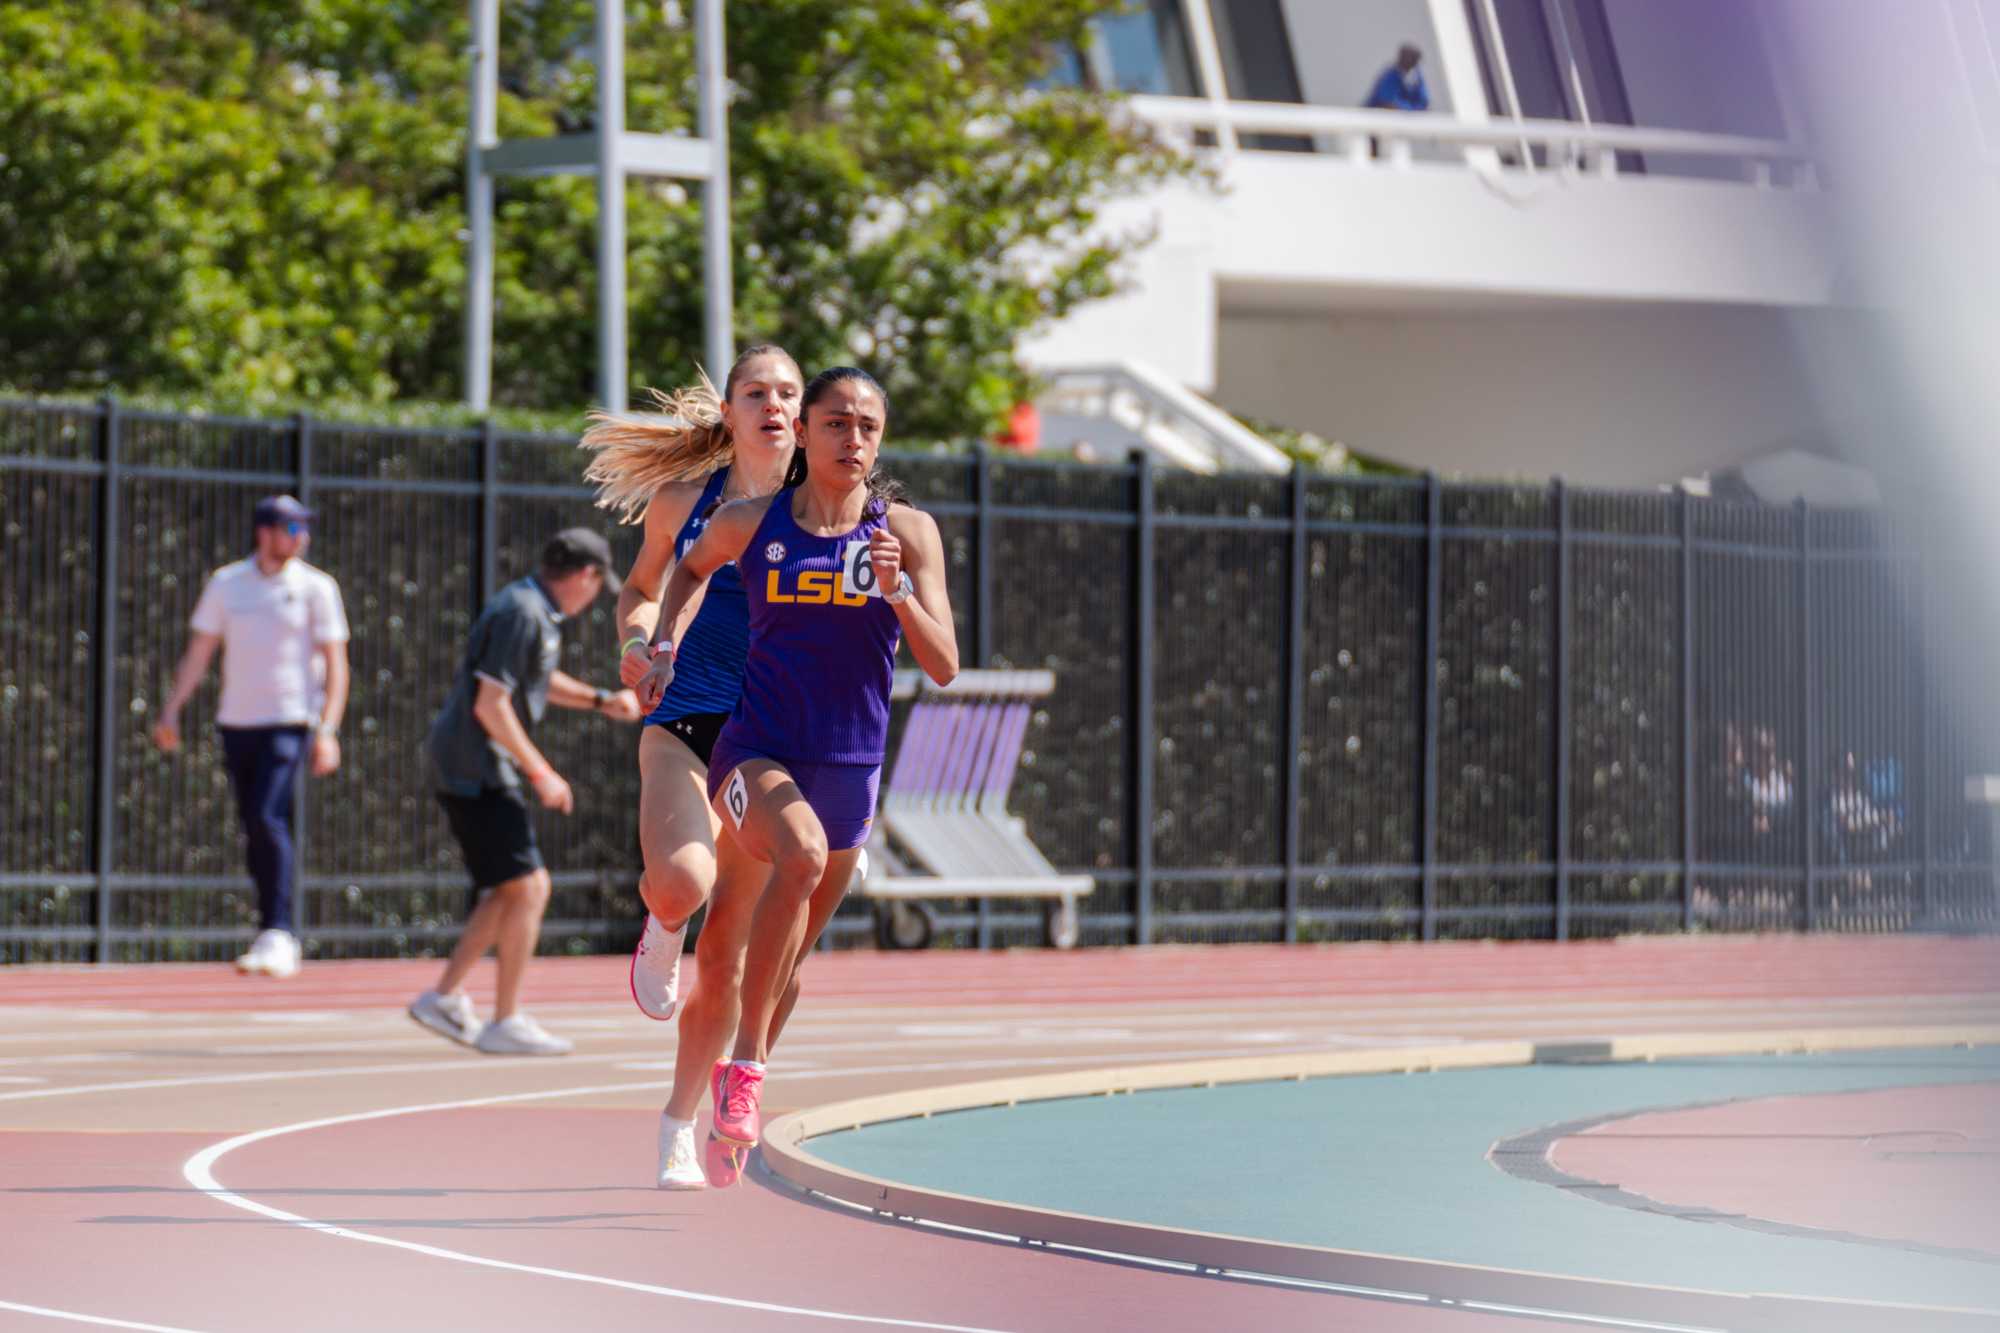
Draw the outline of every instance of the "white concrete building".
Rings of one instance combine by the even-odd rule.
[[[1133,92],[1132,112],[1211,157],[1223,189],[1174,188],[1134,203],[1109,225],[1153,224],[1159,239],[1134,260],[1128,293],[1084,309],[1023,349],[1056,386],[1043,401],[1046,444],[1114,435],[1102,405],[1160,443],[1196,394],[1233,413],[1315,432],[1363,453],[1456,475],[1567,478],[1582,485],[1647,486],[1734,467],[1772,454],[1829,450],[1841,424],[1813,369],[1854,336],[1859,318],[1834,225],[1841,188],[1815,154],[1813,80],[1797,66],[1798,23],[1815,23],[1827,0],[1151,0],[1145,12],[1108,21],[1066,76]],[[1978,21],[1971,71],[1933,71],[1974,85],[2000,43],[2000,6],[1989,0],[1897,0],[1895,24],[1955,22],[1957,46]],[[1403,42],[1421,48],[1429,111],[1359,109]],[[1207,454],[1229,468],[1270,464],[1207,421],[1163,453]],[[1883,70],[1852,93],[1887,95],[1895,80]]]

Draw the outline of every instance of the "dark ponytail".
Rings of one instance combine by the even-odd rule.
[[[812,377],[799,399],[799,447],[793,451],[791,466],[785,469],[785,486],[787,490],[804,482],[806,478],[805,422],[807,413],[835,385],[847,380],[853,380],[870,389],[882,400],[882,423],[885,428],[889,425],[889,391],[875,382],[875,377],[858,366],[834,366]],[[890,504],[908,504],[910,500],[901,483],[877,466],[868,472],[868,506],[861,511],[864,518],[879,518],[888,513]]]

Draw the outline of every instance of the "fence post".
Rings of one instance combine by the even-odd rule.
[[[1131,814],[1134,844],[1134,943],[1142,945],[1152,942],[1152,832],[1154,799],[1153,636],[1155,616],[1154,544],[1154,474],[1149,451],[1134,450],[1136,527],[1135,558],[1136,597],[1133,629],[1135,664],[1131,702],[1133,771]]]
[[[1916,758],[1908,782],[1912,815],[1919,831],[1921,864],[1920,877],[1920,925],[1929,927],[1934,911],[1934,855],[1932,817],[1929,799],[1931,779],[1931,694],[1928,684],[1930,657],[1926,641],[1929,623],[1929,584],[1925,577],[1926,563],[1920,548],[1913,560],[1913,576],[1916,583],[1913,639],[1915,663],[1913,674],[1917,724]]]
[[[491,418],[481,420],[478,438],[480,454],[480,503],[478,580],[473,610],[475,615],[497,591],[497,510],[498,448],[496,433]]]
[[[1811,589],[1809,508],[1803,496],[1794,503],[1798,560],[1796,576],[1798,604],[1797,630],[1800,659],[1800,718],[1803,752],[1799,781],[1801,841],[1801,862],[1804,875],[1803,928],[1809,932],[1817,928],[1818,920],[1815,874],[1814,818],[1817,807],[1816,777],[1818,760],[1814,702],[1816,684],[1812,647]]]
[[[94,639],[97,693],[95,854],[97,882],[95,962],[110,963],[116,848],[117,763],[119,716],[116,703],[122,517],[120,501],[120,428],[118,404],[108,395],[100,400],[99,456],[103,471],[98,498],[96,543],[98,600]]]
[[[300,765],[294,788],[292,820],[294,832],[293,844],[294,932],[304,945],[308,895],[307,887],[308,795],[311,782],[311,763],[307,762]],[[310,508],[312,501],[312,422],[308,414],[302,411],[292,417],[297,498]]]
[[[992,513],[990,453],[984,442],[975,446],[973,478],[975,494],[974,559],[973,658],[976,666],[990,666],[993,652]],[[981,896],[976,899],[976,942],[979,949],[991,949],[993,942],[990,897]]]
[[[1306,634],[1308,538],[1307,521],[1307,474],[1303,463],[1294,463],[1291,476],[1291,519],[1288,584],[1289,612],[1285,645],[1287,689],[1285,710],[1287,751],[1282,771],[1283,910],[1283,940],[1288,943],[1298,941],[1301,864],[1301,823],[1299,811],[1301,795],[1304,704],[1304,649]]]
[[[1426,569],[1421,861],[1421,938],[1429,942],[1437,937],[1436,869],[1438,840],[1440,692],[1438,680],[1441,646],[1442,576],[1442,488],[1436,472],[1426,472]]]
[[[1694,637],[1696,584],[1692,516],[1692,498],[1684,486],[1677,491],[1680,546],[1680,689],[1682,724],[1681,812],[1683,931],[1693,931],[1695,921],[1693,892],[1696,855],[1696,706]]]
[[[994,524],[990,449],[982,443],[975,446],[974,486],[976,511],[974,531],[974,663],[980,667],[990,667],[994,651],[992,552]]]
[[[1565,941],[1569,938],[1570,898],[1569,796],[1571,711],[1568,691],[1572,593],[1570,567],[1572,557],[1570,495],[1563,480],[1558,476],[1550,482],[1557,523],[1557,560],[1555,578],[1556,625],[1553,671],[1555,695],[1554,764],[1555,939]]]

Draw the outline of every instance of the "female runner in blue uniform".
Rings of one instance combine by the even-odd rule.
[[[721,821],[724,841],[771,867],[751,925],[735,1051],[715,1090],[715,1134],[724,1141],[754,1147],[760,1132],[758,1106],[771,1029],[804,956],[838,905],[872,821],[886,739],[895,654],[904,635],[919,666],[941,685],[957,676],[958,657],[941,540],[935,520],[905,503],[874,470],[888,415],[887,395],[865,371],[843,366],[814,376],[801,397],[801,451],[777,495],[724,506],[672,571],[664,601],[661,624],[677,630],[716,571],[734,561],[746,591],[751,633],[742,696],[717,740],[708,770],[708,790]],[[655,658],[637,688],[643,704],[675,677],[672,653]]]
[[[719,846],[706,792],[706,768],[716,735],[739,699],[748,637],[747,608],[735,568],[717,571],[680,646],[681,673],[645,719],[640,745],[640,831],[645,872],[640,887],[649,915],[630,970],[633,998],[643,1013],[662,1022],[674,1016],[687,921],[705,901],[710,909],[697,945],[698,981],[680,1015],[674,1086],[660,1120],[658,1186],[669,1189],[700,1189],[714,1173],[734,1182],[727,1150],[709,1154],[711,1170],[705,1173],[693,1130],[701,1096],[737,1023],[741,972],[752,908],[768,871],[729,843]],[[645,539],[618,603],[622,679],[636,685],[647,665],[668,565],[691,547],[720,503],[776,491],[793,457],[802,377],[791,356],[769,344],[749,348],[733,364],[719,398],[710,383],[659,398],[664,421],[597,414],[582,443],[597,452],[585,476],[599,485],[599,503],[631,523],[643,512]]]

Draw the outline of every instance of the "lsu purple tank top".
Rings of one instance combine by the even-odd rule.
[[[880,764],[884,759],[895,656],[901,636],[894,608],[883,600],[867,556],[868,540],[887,520],[872,513],[851,531],[823,538],[803,531],[791,516],[796,489],[779,491],[738,564],[748,605],[750,641],[740,700],[722,735],[730,744],[773,759],[846,764]]]

